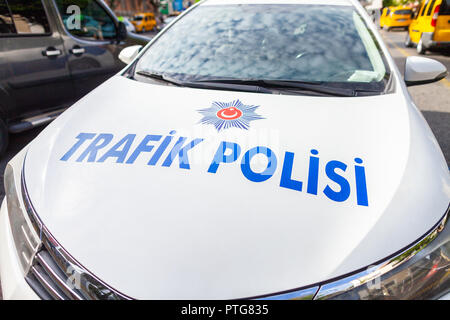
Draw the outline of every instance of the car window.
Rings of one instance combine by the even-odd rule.
[[[404,9],[400,10],[395,11],[394,15],[395,14],[396,15],[410,15],[412,14],[412,10]]]
[[[450,15],[450,0],[443,0],[441,4],[440,11],[439,10],[439,15]]]
[[[351,6],[285,5],[253,4],[251,5],[228,5],[200,6],[188,13],[158,38],[146,52],[137,64],[136,69],[173,75],[188,80],[203,78],[227,78],[332,82],[341,83],[351,88],[353,83],[364,83],[367,87],[384,88],[384,78],[389,74],[381,50],[373,35],[357,12]]]
[[[56,0],[57,5],[67,30],[74,36],[91,40],[107,40],[116,38],[116,27],[113,19],[96,1],[90,0]],[[80,10],[78,15],[72,9],[74,4]]]
[[[11,13],[10,13],[9,9],[4,0],[0,0],[0,34],[12,34],[16,33],[13,21],[11,17]]]
[[[432,0],[432,1],[429,6],[427,13],[427,16],[430,16],[432,13],[436,0]]]
[[[429,3],[429,1],[427,0],[425,3],[425,4],[422,9],[421,14],[421,16],[424,16],[426,9]]]
[[[43,5],[41,1],[11,0],[6,1],[2,0],[0,2],[0,34],[15,34],[19,35],[42,34],[48,34],[50,31],[48,20]]]
[[[419,16],[424,6],[424,4],[422,3],[418,10],[414,13],[414,15],[413,19],[417,19]]]

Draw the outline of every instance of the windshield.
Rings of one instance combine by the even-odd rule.
[[[170,75],[176,78],[191,81],[213,79],[254,79],[336,83],[342,87],[367,89],[383,91],[389,74],[381,51],[375,39],[358,13],[351,6],[294,5],[285,5],[251,4],[249,5],[206,5],[197,7],[182,18],[158,38],[140,59],[135,70]]]
[[[140,21],[144,18],[141,16],[135,16],[131,19],[134,21]]]

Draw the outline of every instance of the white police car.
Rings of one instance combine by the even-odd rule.
[[[447,164],[430,129],[408,94],[406,86],[442,80],[447,70],[438,62],[424,58],[408,58],[404,81],[370,19],[356,0],[205,0],[174,21],[145,48],[129,47],[120,54],[129,66],[75,104],[49,126],[8,164],[5,174],[6,196],[0,214],[0,265],[3,296],[8,299],[220,299],[249,298],[278,299],[387,299],[448,298],[450,231],[445,226],[450,197],[450,178]]]

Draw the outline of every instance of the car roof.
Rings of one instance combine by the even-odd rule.
[[[349,6],[353,5],[353,0],[206,0],[200,5],[212,5],[235,4],[301,4],[322,5],[340,5]]]

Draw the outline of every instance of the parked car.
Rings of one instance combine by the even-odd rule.
[[[0,276],[4,299],[432,299],[449,298],[450,227],[447,223],[450,199],[450,177],[448,167],[434,135],[409,94],[407,87],[441,80],[448,73],[442,63],[423,57],[407,57],[403,78],[375,26],[357,0],[263,0],[205,0],[195,5],[143,49],[138,45],[122,49],[120,56],[128,66],[73,105],[9,162],[4,175],[6,195],[0,210]]]
[[[90,0],[51,0],[33,1],[19,0],[7,2],[0,0],[0,155],[5,151],[8,143],[8,133],[17,133],[52,120],[74,102],[120,70],[124,65],[118,58],[119,51],[126,46],[137,44],[143,45],[148,42],[147,38],[127,33],[124,24],[119,22],[112,12],[102,1]],[[79,5],[80,13],[70,11],[72,5]]]
[[[157,21],[156,23],[155,15],[152,13],[141,13],[137,14],[132,18],[131,23],[135,26],[136,32],[141,32],[143,33],[156,30],[157,26]]]
[[[450,0],[432,0],[426,1],[424,0],[410,25],[405,41],[405,47],[411,47],[416,46],[418,54],[425,54],[428,49],[450,49]]]
[[[128,33],[129,32],[136,32],[136,30],[134,26],[128,18],[124,17],[119,17],[119,21],[123,22],[125,25]]]
[[[388,7],[383,9],[380,20],[380,27],[385,29],[385,30],[389,31],[393,28],[403,28],[407,30],[412,20],[413,11],[411,7],[405,6],[398,6],[396,7]]]

